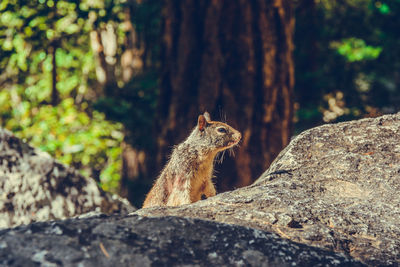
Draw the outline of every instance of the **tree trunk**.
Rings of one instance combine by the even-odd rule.
[[[129,144],[123,141],[122,148],[123,146],[122,161],[122,168],[120,184],[119,195],[120,195],[126,198],[136,207],[140,207],[144,200],[144,192],[147,192],[149,189],[143,174],[148,173],[146,166],[146,155],[144,151],[141,151],[133,147]]]
[[[51,42],[50,47],[50,52],[52,56],[52,82],[51,101],[51,105],[55,106],[59,104],[59,94],[57,88],[57,72],[56,55],[56,51],[58,47],[58,44],[55,40]]]
[[[228,124],[240,130],[243,136],[240,147],[236,149],[236,157],[226,157],[222,165],[216,166],[218,179],[217,185],[219,192],[249,184],[263,172],[282,149],[289,141],[292,132],[294,67],[292,56],[294,20],[289,0],[217,1],[168,0],[164,12],[163,54],[162,58],[163,66],[158,113],[157,134],[158,147],[157,160],[159,169],[164,165],[173,145],[182,142],[196,123],[197,116],[206,110],[211,113],[211,118],[215,120],[226,120]]]

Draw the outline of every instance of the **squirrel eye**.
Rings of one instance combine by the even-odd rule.
[[[227,130],[225,128],[221,127],[222,128],[218,128],[217,131],[221,133],[227,133]]]

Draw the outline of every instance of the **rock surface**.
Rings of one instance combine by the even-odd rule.
[[[93,179],[84,177],[75,170],[56,161],[47,154],[31,147],[6,130],[0,129],[0,228],[11,227],[22,224],[27,224],[36,221],[44,221],[54,219],[62,219],[93,211],[108,213],[119,212],[130,212],[134,210],[127,200],[103,192]]]
[[[376,118],[326,125],[308,130],[297,136],[280,154],[270,167],[253,185],[230,192],[224,193],[194,204],[171,208],[155,208],[139,210],[135,213],[144,216],[164,216],[171,215],[214,220],[220,222],[246,226],[273,232],[282,237],[301,243],[346,253],[370,265],[400,265],[400,113]]]
[[[360,262],[347,258],[343,255],[281,239],[277,235],[249,228],[195,219],[189,219],[173,217],[157,218],[145,218],[137,216],[98,216],[93,218],[79,219],[70,219],[62,221],[34,223],[30,225],[0,231],[0,266],[138,266],[142,267],[151,266],[363,266]]]

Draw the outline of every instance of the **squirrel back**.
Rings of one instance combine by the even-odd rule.
[[[175,206],[192,203],[200,200],[203,196],[210,197],[216,194],[215,186],[212,182],[212,178],[215,156],[220,152],[237,145],[241,138],[241,133],[225,123],[216,121],[211,121],[209,114],[206,112],[198,117],[198,123],[189,136],[185,141],[175,147],[169,160],[147,196],[142,208],[156,206]]]

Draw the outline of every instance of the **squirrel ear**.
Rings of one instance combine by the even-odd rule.
[[[210,115],[206,110],[206,113],[205,111],[203,115],[208,123],[209,122],[211,121]]]
[[[204,115],[199,115],[198,120],[198,125],[197,125],[199,130],[202,131],[204,131],[204,129],[207,123],[206,119]]]

